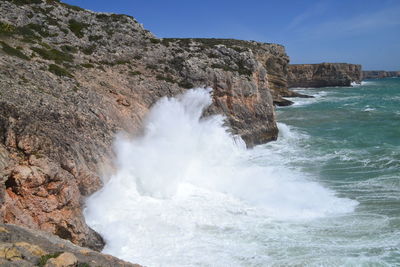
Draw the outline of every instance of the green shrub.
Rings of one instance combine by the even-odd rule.
[[[40,258],[38,263],[36,264],[40,267],[46,266],[45,265],[49,259],[58,257],[58,256],[63,253],[61,252],[56,252],[58,253],[49,254],[41,256],[41,258]]]
[[[58,2],[65,7],[71,10],[78,11],[84,11],[86,10],[78,6],[68,4],[61,2],[57,0],[54,0]]]
[[[60,29],[64,34],[68,34],[69,32],[69,30],[65,28],[60,28]]]
[[[63,76],[69,77],[73,77],[74,76],[65,69],[59,66],[54,64],[50,64],[48,70],[53,73],[60,77]]]
[[[46,20],[49,25],[59,26],[58,21],[58,20],[53,18],[50,16],[46,16]]]
[[[142,73],[139,71],[130,71],[129,74],[133,76],[141,75]]]
[[[93,54],[93,53],[97,47],[95,46],[97,45],[92,45],[81,49],[84,54],[89,55]]]
[[[184,81],[179,82],[178,85],[183,88],[188,89],[194,88],[194,86],[191,82],[187,81],[184,80]]]
[[[60,47],[62,51],[66,52],[67,53],[75,53],[79,50],[77,48],[69,45],[64,45]]]
[[[109,15],[105,14],[96,14],[96,17],[97,19],[105,21],[106,20],[109,18]]]
[[[90,35],[89,37],[89,41],[93,42],[91,41],[97,41],[103,39],[103,36],[101,35]]]
[[[115,61],[114,64],[117,65],[129,64],[131,62],[128,60],[123,60],[122,59]]]
[[[44,26],[37,24],[31,23],[24,26],[18,28],[18,30],[20,33],[24,33],[25,32],[30,34],[28,35],[32,35],[32,33],[28,30],[32,30],[36,32],[41,36],[44,37],[48,37],[52,36],[45,28]]]
[[[52,47],[48,44],[44,42],[40,42],[39,44],[43,47],[47,49],[51,49]]]
[[[146,66],[147,69],[156,70],[159,68],[157,66],[153,64],[150,64]]]
[[[161,41],[161,43],[165,46],[169,46],[171,42],[174,42],[172,40],[167,38],[163,38]]]
[[[71,54],[67,53],[65,53],[56,49],[51,49],[49,50],[36,47],[31,47],[31,49],[37,53],[43,58],[49,60],[53,60],[57,63],[61,63],[65,61],[67,62],[71,62],[73,61],[73,57]]]
[[[151,43],[156,44],[160,43],[161,41],[159,39],[151,38],[150,41]]]
[[[76,21],[77,20],[71,19],[69,21],[69,28],[78,38],[82,38],[84,35],[83,30],[88,27],[88,24]]]
[[[80,65],[83,67],[88,68],[94,68],[94,65],[90,63],[84,63]]]
[[[35,24],[32,23],[19,27],[16,28],[14,33],[16,33],[23,36],[24,37],[23,41],[33,43],[38,40],[40,41],[42,36],[43,37],[50,37],[59,35],[57,34],[51,34],[42,26],[38,24]],[[41,36],[38,36],[34,33],[37,33]]]
[[[2,41],[0,41],[1,47],[2,45],[2,50],[7,54],[11,56],[15,56],[25,60],[29,60],[31,59],[22,52],[21,51],[10,46],[4,42]]]
[[[4,22],[0,22],[0,36],[8,36],[12,35],[15,31],[16,27],[12,25]]]
[[[165,76],[160,75],[156,75],[156,79],[158,80],[162,80],[170,83],[176,83],[176,82],[171,75]]]
[[[42,2],[42,0],[11,0],[7,0],[19,6],[30,4],[41,4]]]

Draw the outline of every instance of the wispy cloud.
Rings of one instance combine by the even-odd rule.
[[[303,27],[300,32],[308,37],[317,38],[325,37],[326,36],[337,37],[361,34],[378,30],[383,30],[390,27],[400,25],[400,6],[395,6],[391,8],[387,8],[368,13],[360,14],[350,17],[342,19],[336,19],[319,24],[313,27]]]
[[[323,15],[329,8],[329,3],[326,1],[319,1],[318,3],[314,4],[308,8],[302,13],[293,18],[292,20],[287,27],[286,30],[291,30],[295,28],[313,17]]]

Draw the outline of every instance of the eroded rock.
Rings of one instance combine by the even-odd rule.
[[[288,70],[288,74],[287,78],[288,82],[288,87],[291,88],[295,87],[310,88],[342,86],[351,86],[351,82],[361,83],[362,77],[361,65],[341,63],[323,63],[319,64],[299,64],[289,65]]]
[[[78,244],[99,250],[105,245],[103,239],[86,225],[82,212],[84,198],[101,188],[100,170],[112,171],[112,144],[117,132],[123,131],[132,134],[139,134],[142,122],[149,109],[156,101],[165,96],[175,96],[191,87],[213,87],[213,105],[207,110],[207,114],[220,113],[226,116],[226,121],[233,134],[241,135],[249,147],[276,139],[278,131],[275,119],[274,104],[290,103],[281,97],[292,94],[287,90],[286,77],[288,58],[282,45],[224,39],[158,39],[130,16],[92,12],[55,1],[0,1],[1,22],[4,27],[0,35],[0,144],[0,218],[3,222],[17,224],[47,231]]]

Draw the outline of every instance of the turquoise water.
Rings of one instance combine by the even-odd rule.
[[[400,266],[400,79],[366,81],[360,86],[345,88],[305,89],[297,91],[316,96],[311,99],[294,99],[294,106],[277,108],[279,135],[278,141],[247,149],[241,139],[230,135],[222,116],[202,117],[202,111],[212,103],[210,91],[199,87],[174,98],[163,98],[151,109],[145,122],[144,136],[132,139],[117,138],[115,143],[117,172],[105,180],[105,187],[87,199],[85,213],[86,222],[104,237],[107,243],[104,252],[146,266],[201,266],[208,267],[245,266]]]
[[[300,260],[299,264],[369,266],[400,266],[400,77],[377,80],[369,80],[359,86],[344,88],[299,89],[295,90],[315,97],[314,99],[297,99],[294,106],[277,109],[278,121],[290,127],[290,134],[303,136],[297,140],[294,149],[287,149],[282,152],[289,158],[288,167],[298,169],[307,174],[325,187],[334,191],[338,197],[356,200],[358,204],[353,212],[340,216],[335,216],[314,220],[306,224],[308,242],[295,241]],[[281,264],[292,263],[294,255],[288,255],[286,260],[282,259]]]

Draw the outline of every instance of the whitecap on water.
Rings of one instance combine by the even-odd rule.
[[[207,266],[258,265],[268,264],[269,256],[265,252],[262,235],[267,233],[260,231],[260,226],[271,220],[306,220],[353,211],[357,203],[351,200],[336,197],[335,193],[310,180],[303,173],[287,168],[285,157],[275,151],[274,146],[262,146],[247,150],[239,137],[232,136],[224,125],[224,117],[219,115],[203,117],[202,113],[212,102],[209,89],[193,89],[175,98],[162,98],[151,110],[146,119],[143,136],[132,139],[120,136],[115,141],[117,171],[107,181],[102,189],[87,199],[84,213],[88,224],[102,235],[107,243],[104,252],[135,262],[151,266],[187,266],[200,265]],[[287,149],[294,149],[298,139],[302,137],[283,124],[279,124],[281,138],[286,140]],[[282,148],[286,143],[277,141]],[[249,240],[253,235],[256,239]]]

